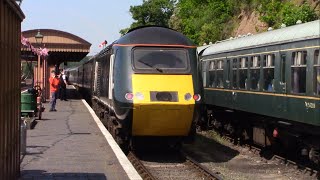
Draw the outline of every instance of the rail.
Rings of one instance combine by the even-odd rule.
[[[135,153],[131,151],[127,156],[129,160],[133,165],[143,179],[149,180],[164,179],[169,178],[167,177],[162,177],[168,174],[171,176],[170,178],[174,179],[178,177],[180,178],[185,176],[185,178],[189,178],[215,180],[221,180],[223,179],[219,176],[220,172],[213,172],[209,170],[205,167],[182,151],[179,152],[180,159],[185,159],[181,162],[174,162],[177,160],[172,160],[172,162],[164,163],[160,163],[156,161],[147,163],[141,160]],[[180,170],[178,169],[184,167],[184,170]],[[155,153],[154,156],[158,156]],[[176,155],[171,157],[177,157]],[[197,177],[191,177],[195,175]]]

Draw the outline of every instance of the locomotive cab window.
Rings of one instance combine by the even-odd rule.
[[[135,71],[140,72],[145,72],[172,73],[190,73],[188,54],[188,50],[181,48],[172,48],[152,47],[137,47],[133,49],[133,64]]]
[[[216,87],[216,62],[214,61],[210,61],[209,66],[209,87]]]
[[[306,65],[307,51],[300,51],[296,52],[293,52],[292,54],[291,73],[291,92],[294,93],[305,93],[306,91]]]
[[[248,76],[247,74],[248,72],[248,58],[246,57],[242,57],[244,58],[240,58],[240,62],[239,75],[239,81],[240,89],[247,89],[248,79],[247,80]]]
[[[217,73],[217,86],[218,88],[222,88],[224,87],[223,80],[223,67],[224,69],[223,64],[223,60],[218,60],[217,63],[217,71],[216,69]]]
[[[313,75],[314,74],[313,80],[314,84],[314,91],[315,95],[320,95],[320,59],[319,50],[316,50],[314,54],[314,68],[313,73],[314,71]]]
[[[274,54],[270,54],[268,55],[264,55],[263,60],[263,80],[264,78],[263,89],[265,91],[274,91],[274,70],[275,56]]]
[[[253,56],[252,58],[251,56],[250,65],[250,73],[251,85],[251,89],[254,90],[259,90],[260,73],[260,56]]]

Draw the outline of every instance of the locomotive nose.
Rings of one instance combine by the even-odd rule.
[[[144,98],[133,97],[133,104],[134,108],[133,113],[133,117],[132,132],[134,136],[186,136],[189,132],[193,117],[195,100],[190,97],[194,94],[192,76],[190,75],[160,75],[136,74],[132,76],[133,94],[142,94]]]

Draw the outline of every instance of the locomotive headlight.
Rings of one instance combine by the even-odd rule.
[[[135,97],[139,100],[143,100],[144,99],[144,95],[142,93],[138,92],[136,94],[135,92]]]
[[[190,93],[186,93],[184,97],[185,99],[185,100],[189,101],[192,97]]]
[[[200,101],[201,99],[201,98],[200,94],[195,94],[194,93],[193,98],[195,101]]]
[[[133,100],[134,95],[131,93],[126,93],[125,96],[126,99],[129,100]]]

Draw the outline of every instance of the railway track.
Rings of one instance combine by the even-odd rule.
[[[160,153],[158,152],[150,154],[148,153],[141,153],[137,155],[133,152],[129,152],[128,158],[134,166],[143,179],[150,180],[160,179],[158,180],[166,179],[177,179],[175,180],[183,179],[204,180],[202,179],[209,180],[219,180],[223,179],[218,175],[221,173],[216,172],[212,172],[190,157],[185,154],[186,153],[182,152],[170,152]]]
[[[298,162],[287,157],[284,157],[279,155],[273,154],[272,158],[271,159],[267,159],[265,160],[277,162],[278,163],[283,164],[287,167],[297,170],[298,173],[301,173],[310,175],[312,177],[319,178],[320,180],[320,173],[319,168],[313,167],[309,167]],[[231,143],[233,147],[238,148],[245,148],[250,151],[254,153],[256,155],[261,156],[262,148],[258,147],[258,146],[246,144],[242,145],[240,145],[233,142],[237,141],[233,138],[227,135],[223,135],[222,138]],[[273,152],[271,153],[275,153],[277,152]]]

